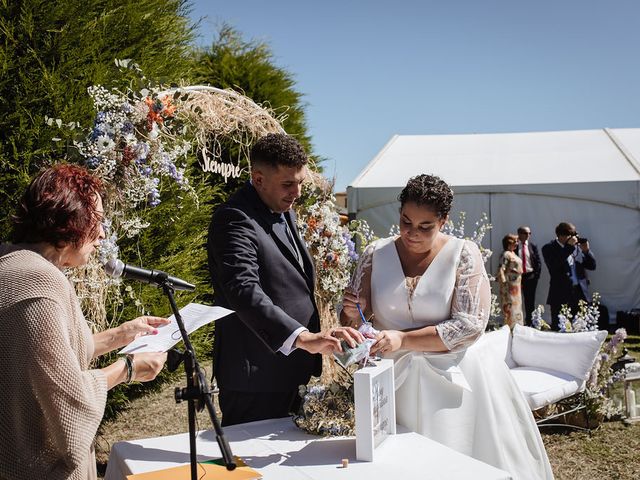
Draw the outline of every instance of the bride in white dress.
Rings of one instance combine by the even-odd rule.
[[[454,194],[445,182],[435,176],[421,175],[411,179],[400,195],[400,235],[375,242],[366,249],[352,280],[350,293],[345,294],[341,319],[343,325],[358,326],[360,319],[357,302],[368,317],[373,314],[373,326],[380,331],[372,350],[395,360],[396,412],[398,423],[467,455],[509,472],[516,479],[552,479],[553,475],[542,440],[529,407],[510,374],[504,361],[482,346],[473,344],[484,332],[489,316],[491,299],[489,282],[478,247],[472,242],[445,235],[440,231],[447,220]]]

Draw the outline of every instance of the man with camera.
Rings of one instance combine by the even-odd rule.
[[[558,330],[558,315],[563,304],[567,304],[574,315],[577,311],[579,300],[587,300],[588,289],[587,291],[588,281],[585,270],[596,270],[596,259],[590,250],[588,240],[579,236],[574,225],[567,222],[562,222],[556,228],[556,238],[542,247],[542,254],[550,275],[550,283],[547,301],[550,307],[552,320],[552,329]]]

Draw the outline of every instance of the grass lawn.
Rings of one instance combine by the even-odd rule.
[[[564,431],[543,430],[543,437],[556,479],[578,480],[587,479],[635,480],[640,479],[640,424],[626,425],[621,422],[610,422],[604,424],[590,434]],[[130,408],[115,419],[103,425],[97,439],[96,453],[100,471],[104,472],[110,449],[110,445],[118,441],[182,433],[187,431],[187,407],[185,403],[176,405],[173,397],[174,387],[183,385],[184,381],[180,378],[175,382],[166,384],[160,391],[132,401]],[[205,411],[198,415],[199,429],[212,428]]]

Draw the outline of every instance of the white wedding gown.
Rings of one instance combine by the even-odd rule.
[[[365,297],[374,314],[373,325],[378,330],[404,330],[434,325],[442,341],[451,351],[444,353],[435,353],[401,350],[386,356],[395,360],[396,407],[398,423],[458,451],[511,473],[514,479],[549,479],[553,476],[540,434],[528,405],[511,376],[505,363],[488,349],[474,343],[483,333],[489,316],[490,304],[489,283],[478,247],[472,242],[450,237],[422,276],[411,280],[405,277],[393,238],[379,240],[366,250],[351,285]]]

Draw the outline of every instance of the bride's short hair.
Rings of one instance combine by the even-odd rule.
[[[407,202],[413,202],[418,205],[427,206],[434,210],[438,217],[443,218],[449,214],[453,199],[453,192],[447,183],[440,178],[434,175],[421,174],[410,179],[399,195],[398,199],[403,207]]]

